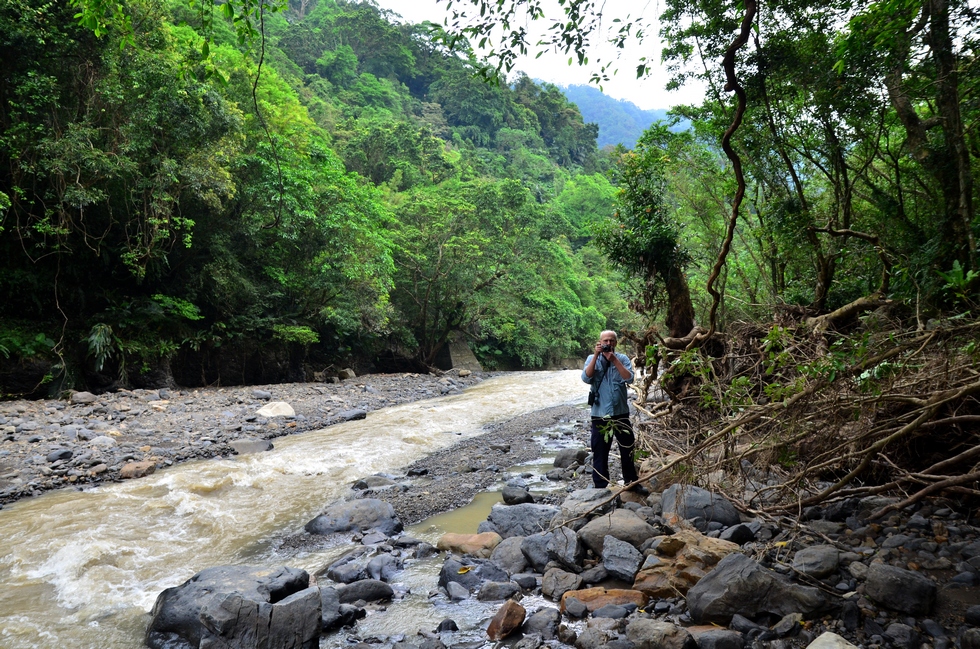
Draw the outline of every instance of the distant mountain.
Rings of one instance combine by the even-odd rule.
[[[572,85],[567,87],[561,87],[568,100],[577,105],[586,123],[594,122],[599,125],[598,146],[622,144],[631,149],[645,130],[655,122],[667,119],[667,109],[644,110],[629,101],[615,99],[604,94],[597,88],[587,85]]]

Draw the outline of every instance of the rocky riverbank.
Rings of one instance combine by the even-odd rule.
[[[456,393],[490,375],[452,370],[442,376],[411,374],[377,374],[349,378],[337,383],[303,383],[183,390],[124,390],[96,395],[81,391],[65,401],[45,400],[0,402],[0,505],[59,488],[84,488],[105,482],[138,477],[158,468],[189,460],[226,456],[242,451],[265,448],[275,437],[313,430],[344,421],[364,417],[367,412],[393,405]],[[263,415],[263,408],[278,402],[289,404],[285,415]]]

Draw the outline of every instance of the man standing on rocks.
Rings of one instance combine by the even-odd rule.
[[[583,381],[590,384],[591,424],[591,446],[593,453],[593,481],[596,488],[606,488],[609,483],[608,459],[614,437],[619,447],[624,481],[627,485],[636,481],[638,476],[632,457],[635,443],[635,439],[630,420],[626,386],[634,380],[634,374],[629,358],[624,354],[614,352],[619,338],[614,331],[607,330],[600,333],[600,341],[596,344],[594,353],[587,358],[582,375]]]

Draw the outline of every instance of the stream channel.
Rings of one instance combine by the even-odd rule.
[[[64,490],[21,501],[0,510],[0,648],[135,649],[141,647],[150,609],[161,590],[181,583],[206,567],[230,564],[288,566],[305,569],[312,574],[351,548],[347,543],[316,552],[285,551],[275,541],[296,533],[326,505],[347,495],[352,482],[367,475],[401,468],[425,455],[481,433],[483,426],[552,406],[584,402],[585,392],[577,371],[513,373],[489,379],[456,395],[405,404],[369,413],[366,419],[275,440],[273,452],[187,463],[171,467],[144,478],[83,491]],[[436,587],[440,558],[410,563],[395,579],[406,596],[359,623],[358,635],[414,634],[419,629],[432,631],[446,616],[458,621],[462,637],[482,637],[480,625],[500,604],[469,601],[453,605],[427,594]],[[479,494],[471,506],[409,527],[405,532],[433,543],[445,531],[472,532],[498,497],[494,492]],[[346,634],[342,631],[322,636],[321,647],[344,647]]]

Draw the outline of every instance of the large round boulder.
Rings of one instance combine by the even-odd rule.
[[[403,529],[402,523],[396,516],[393,508],[389,503],[376,499],[367,498],[336,503],[327,508],[324,512],[306,524],[305,529],[308,533],[322,535],[353,531],[365,532],[374,528],[388,536],[396,534]]]

